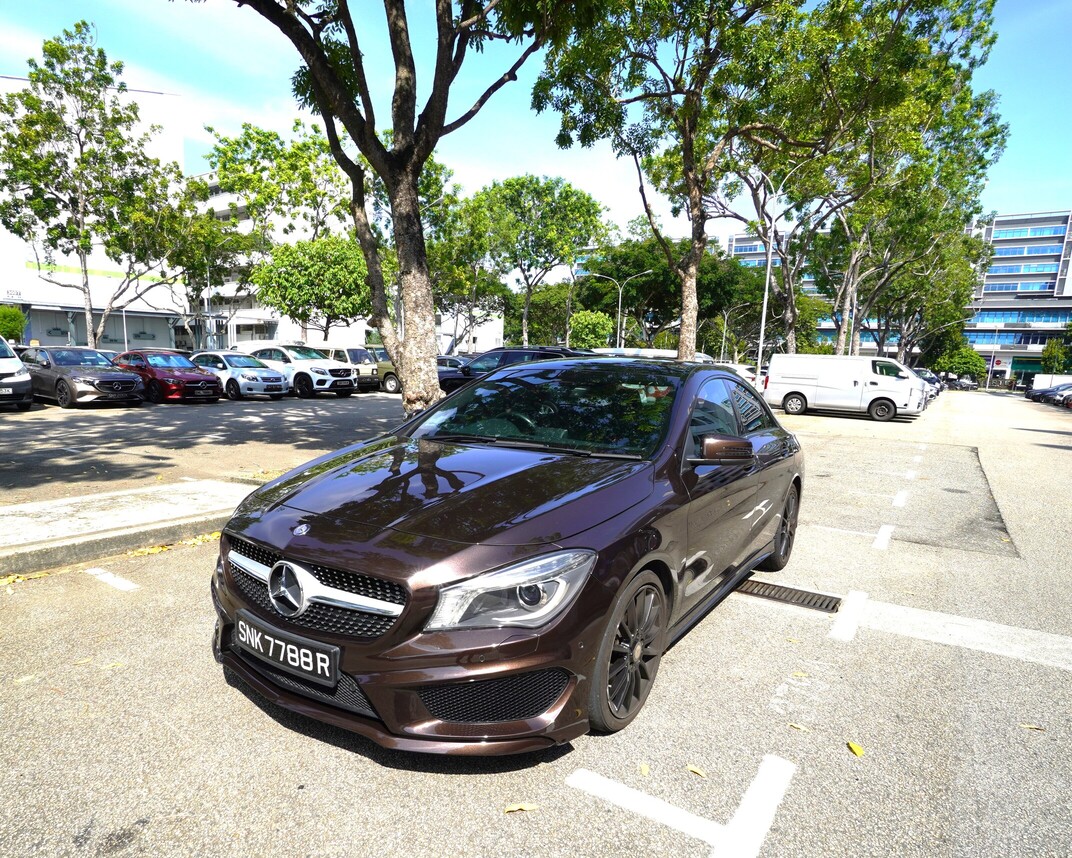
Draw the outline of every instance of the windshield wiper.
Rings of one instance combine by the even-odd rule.
[[[478,443],[491,444],[498,443],[500,439],[492,436],[475,435],[456,433],[439,434],[420,436],[415,440],[430,440],[448,443]]]

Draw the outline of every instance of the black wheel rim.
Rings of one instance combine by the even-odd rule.
[[[238,384],[233,380],[228,382],[226,389],[226,393],[229,399],[233,400],[237,400],[240,398],[241,394]]]
[[[777,537],[777,553],[780,558],[788,558],[792,548],[795,537],[795,532],[797,521],[798,497],[794,490],[787,499]]]
[[[162,394],[158,385],[154,382],[151,382],[147,389],[147,397],[151,402],[158,403],[162,398]]]
[[[65,383],[61,382],[57,387],[56,394],[58,403],[61,407],[65,407],[70,404],[71,396],[69,389]]]
[[[310,395],[312,388],[311,382],[306,377],[302,376],[296,381],[296,386],[299,396],[306,397]]]
[[[626,718],[642,704],[654,680],[661,654],[658,644],[662,629],[662,597],[653,585],[646,584],[633,595],[618,624],[617,633],[611,649],[608,677],[608,703],[613,714],[619,718]]]

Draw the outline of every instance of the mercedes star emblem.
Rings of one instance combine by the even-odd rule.
[[[269,597],[274,608],[282,615],[289,618],[296,617],[303,613],[307,606],[302,581],[305,576],[311,576],[305,569],[285,561],[279,561],[273,567],[269,576]]]

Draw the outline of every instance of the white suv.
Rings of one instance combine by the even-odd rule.
[[[249,352],[269,367],[280,371],[284,375],[288,388],[300,398],[310,398],[323,391],[332,392],[341,397],[350,396],[355,390],[354,369],[346,364],[328,358],[321,352],[305,345],[296,343],[263,346]]]

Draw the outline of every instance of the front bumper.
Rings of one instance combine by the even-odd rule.
[[[239,387],[243,395],[281,395],[286,393],[288,388],[285,380],[281,379],[280,381],[270,383],[258,381],[239,380]]]
[[[315,390],[333,391],[344,390],[354,390],[355,386],[354,379],[349,377],[343,378],[337,378],[330,376],[326,376],[312,375]]]
[[[19,404],[33,401],[32,380],[28,379],[21,381],[12,381],[10,377],[0,378],[0,404]]]
[[[263,696],[284,708],[363,735],[383,747],[410,751],[462,755],[501,755],[539,751],[587,733],[587,676],[599,644],[601,614],[581,608],[581,599],[548,630],[492,629],[429,633],[407,631],[407,608],[392,629],[373,639],[328,634],[294,626],[270,608],[261,607],[247,582],[237,584],[235,571],[229,562],[212,580],[211,590],[217,617],[213,646],[215,658]],[[285,634],[298,635],[340,647],[338,686],[331,688],[298,679],[238,647],[235,621],[240,608],[254,615],[258,621]]]
[[[82,381],[75,381],[71,384],[73,391],[74,400],[79,403],[100,402],[130,402],[143,400],[144,387],[140,383],[130,390],[101,390],[93,384]]]
[[[167,385],[160,383],[163,391],[165,400],[174,401],[200,401],[217,399],[222,396],[222,390],[219,386],[207,385],[203,388],[189,385]]]

